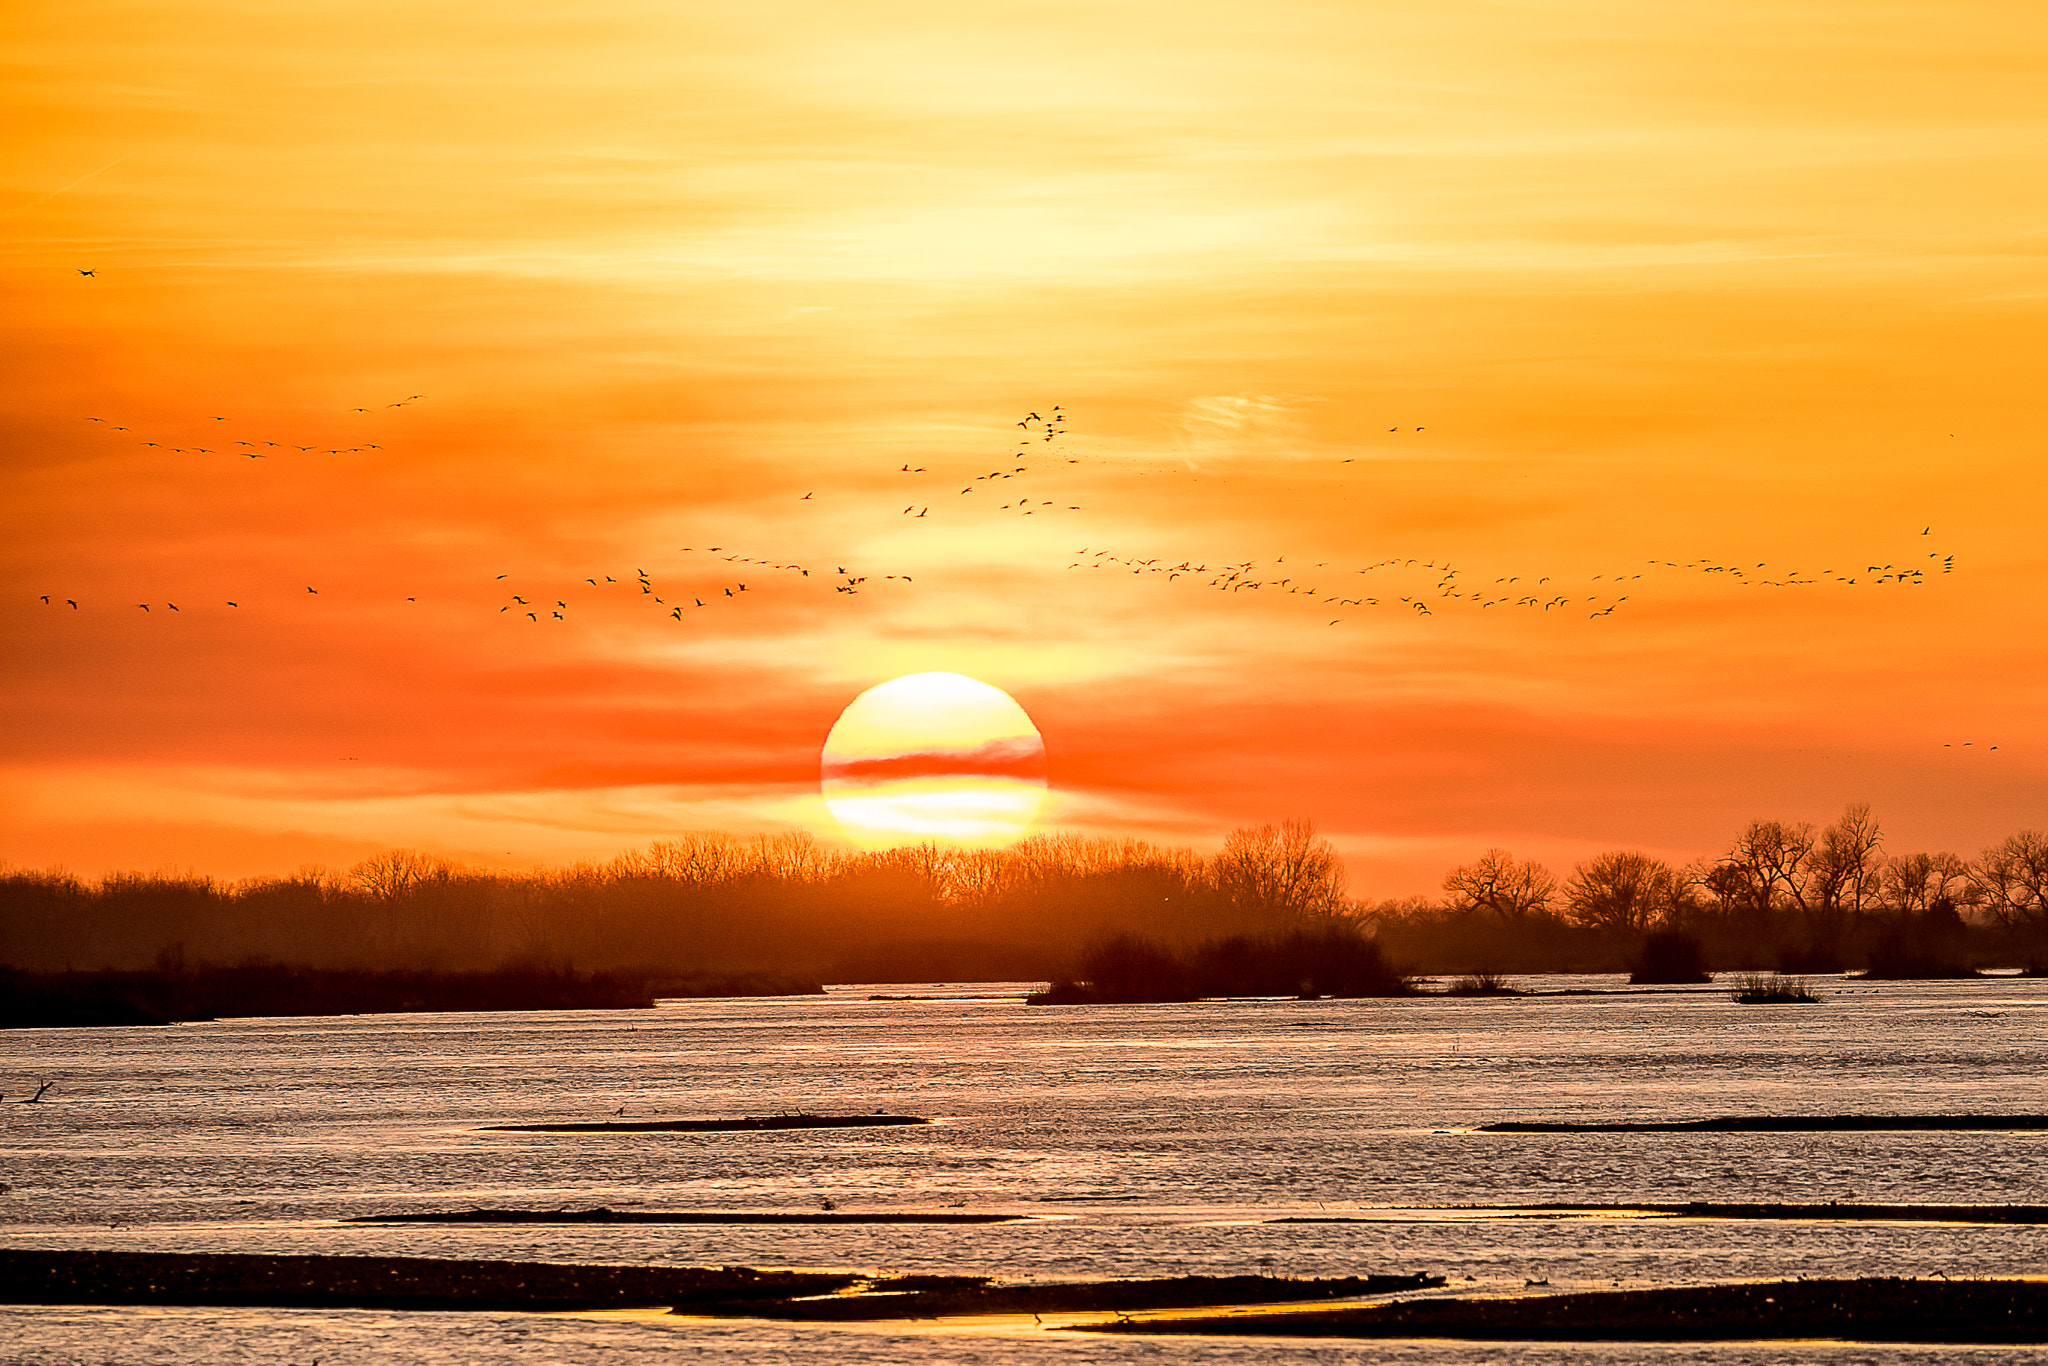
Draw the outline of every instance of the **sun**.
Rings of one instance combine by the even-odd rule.
[[[821,758],[821,789],[826,804],[852,843],[870,849],[927,841],[990,848],[1013,843],[1028,833],[1046,796],[1045,753],[1042,737],[1022,707],[1001,689],[957,673],[933,672],[902,676],[868,689],[846,707],[826,738]]]

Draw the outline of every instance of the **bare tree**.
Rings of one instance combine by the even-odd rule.
[[[1342,865],[1331,842],[1316,835],[1312,820],[1292,817],[1279,826],[1241,827],[1231,832],[1209,869],[1214,884],[1239,911],[1262,919],[1342,914],[1347,908]]]
[[[1518,862],[1510,852],[1497,848],[1488,850],[1477,862],[1454,869],[1442,883],[1455,908],[1485,909],[1507,920],[1526,918],[1549,910],[1558,893],[1556,879],[1542,864]]]
[[[446,860],[411,849],[392,849],[364,860],[349,870],[348,879],[362,890],[381,900],[393,902],[429,882],[446,882],[458,872],[457,868]]]
[[[1607,852],[1576,867],[1563,892],[1569,915],[1580,925],[1620,935],[1635,935],[1670,919],[1685,895],[1681,877],[1668,863],[1639,852]]]
[[[1724,879],[1734,900],[1763,919],[1776,905],[1787,903],[1802,912],[1808,908],[1806,893],[1808,866],[1818,840],[1810,823],[1790,824],[1774,821],[1752,821],[1720,863],[1731,875]]]
[[[1972,870],[1971,883],[1993,915],[2007,925],[2048,930],[2048,834],[2028,828],[2010,836],[1999,845],[1984,851]]]
[[[1842,818],[1823,832],[1806,860],[1804,901],[1814,911],[1830,915],[1845,911],[1860,912],[1880,891],[1879,852],[1884,836],[1867,803],[1848,806]]]
[[[1903,915],[1956,910],[1971,898],[1971,869],[1965,861],[1950,853],[1918,854],[1887,857],[1879,867],[1882,902]]]
[[[655,841],[643,852],[625,854],[614,860],[610,869],[616,876],[658,878],[694,884],[712,884],[737,880],[752,869],[756,857],[741,842],[722,832],[690,832],[675,840]]]

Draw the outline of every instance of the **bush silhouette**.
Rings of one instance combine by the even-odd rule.
[[[1704,945],[1697,935],[1681,930],[1662,930],[1646,935],[1632,963],[1631,984],[1692,984],[1709,982],[1712,978],[1707,971]]]

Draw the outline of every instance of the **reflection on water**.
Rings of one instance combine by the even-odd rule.
[[[1591,997],[1034,1008],[973,988],[838,988],[823,998],[665,1002],[658,1011],[237,1021],[153,1029],[0,1034],[0,1213],[6,1246],[332,1252],[968,1270],[1041,1277],[1269,1271],[1304,1275],[1433,1269],[1465,1288],[1597,1287],[1782,1274],[2032,1274],[2048,1261],[2048,1230],[2025,1227],[1561,1220],[1273,1225],[1261,1220],[1364,1206],[1648,1200],[2044,1203],[2048,1135],[1991,1133],[1485,1135],[1464,1130],[1497,1119],[1684,1119],[1736,1114],[2047,1111],[2040,1072],[2048,983],[2008,979],[1939,985],[1825,983],[1822,1007],[1738,1007],[1712,989]],[[7,1311],[0,1360],[99,1361],[116,1332],[137,1359],[176,1361],[312,1359],[613,1359],[678,1347],[676,1323],[547,1317],[52,1309]],[[742,1359],[1152,1361],[1265,1359],[1273,1344],[1105,1341],[1040,1333],[919,1335],[735,1325],[686,1330],[693,1351]],[[338,1216],[475,1204],[812,1209],[828,1198],[841,1207],[1005,1209],[1041,1216],[1032,1223],[965,1227],[335,1227]],[[939,1117],[930,1128],[723,1134],[518,1134],[478,1132],[481,1124],[597,1119],[882,1110]],[[1621,1360],[1964,1360],[2006,1355],[1955,1349],[1627,1348]],[[1586,1360],[1589,1350],[1328,1344],[1283,1349],[1302,1361]],[[58,1085],[40,1106],[15,1105],[40,1077]],[[960,999],[869,1001],[871,991],[944,997]]]

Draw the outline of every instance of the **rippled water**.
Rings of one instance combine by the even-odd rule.
[[[838,987],[823,998],[666,1002],[656,1011],[227,1021],[170,1028],[0,1033],[0,1243],[9,1246],[358,1253],[956,1270],[1043,1277],[1266,1271],[1320,1275],[1432,1270],[1469,1289],[1663,1284],[1768,1275],[2037,1275],[2048,1262],[2048,1232],[2038,1228],[1670,1221],[1458,1220],[1396,1209],[1430,1204],[1710,1200],[2048,1203],[2048,1135],[1971,1133],[1490,1135],[1467,1130],[1500,1119],[1689,1119],[1725,1114],[2047,1111],[2048,981],[1823,985],[1820,1007],[1740,1007],[1714,989],[1515,1000],[1270,1001],[1139,1007],[1032,1008],[987,986],[943,988],[940,1000],[867,1000],[915,988]],[[607,1360],[687,1349],[704,1358],[875,1361],[1385,1361],[1628,1360],[1960,1362],[2018,1357],[1981,1349],[1352,1345],[1109,1340],[1016,1327],[968,1333],[693,1323],[651,1314],[583,1316],[21,1309],[0,1311],[0,1361]],[[829,1198],[843,1210],[952,1207],[1031,1213],[1031,1223],[956,1227],[339,1227],[344,1216],[474,1204],[802,1210]],[[929,1128],[784,1133],[559,1135],[480,1132],[483,1124],[607,1118],[878,1110],[934,1116]],[[1386,1222],[1271,1225],[1286,1214],[1365,1212]],[[58,1082],[42,1105],[14,1105],[40,1078]],[[1542,988],[1620,984],[1532,978]]]

